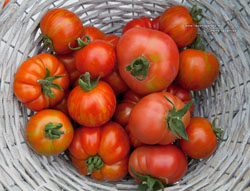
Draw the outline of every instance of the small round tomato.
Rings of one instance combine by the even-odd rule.
[[[75,52],[72,53],[63,55],[56,55],[57,59],[63,63],[69,75],[70,83],[71,84],[72,84],[80,77],[80,73],[77,69],[75,63]]]
[[[120,37],[116,35],[110,34],[112,35],[107,35],[104,40],[110,44],[111,44],[115,49],[120,39]]]
[[[112,122],[110,122],[101,127],[90,127],[92,128],[83,127],[77,128],[72,142],[69,148],[73,164],[78,168],[79,173],[85,175],[90,174],[95,179],[100,181],[105,180],[116,181],[121,179],[127,174],[128,170],[128,157],[130,146],[128,136],[123,128],[119,124]]]
[[[93,26],[83,26],[83,32],[81,36],[83,37],[84,36],[88,36],[90,40],[90,42],[91,42],[95,40],[104,40],[106,38],[106,34],[97,28]]]
[[[127,31],[133,28],[138,27],[142,27],[151,29],[152,28],[152,24],[150,19],[146,17],[140,17],[142,18],[137,18],[130,21],[125,25],[122,31],[122,35]]]
[[[66,54],[71,52],[73,51],[69,49],[69,44],[71,44],[71,46],[76,46],[76,44],[75,39],[80,38],[83,31],[83,28],[82,23],[78,16],[72,12],[68,10],[60,8],[56,8],[47,12],[43,17],[40,23],[40,27],[43,37],[45,46],[49,46],[50,47],[52,51],[54,51],[59,54]]]
[[[159,92],[157,93],[153,93],[142,98],[134,107],[130,115],[129,121],[129,125],[131,132],[137,139],[143,143],[148,144],[157,144],[166,145],[171,143],[175,141],[176,139],[181,137],[187,140],[187,137],[185,129],[189,123],[190,119],[190,113],[188,110],[193,102],[193,100],[186,105],[177,97],[167,92]]]
[[[184,104],[186,104],[190,101],[192,100],[192,96],[190,92],[189,91],[182,88],[175,84],[171,84],[167,89],[166,91],[174,95],[182,100]],[[194,106],[193,103],[189,109],[190,113],[191,115],[194,111]]]
[[[219,63],[215,55],[209,52],[205,52],[200,50],[191,49],[187,49],[183,51],[182,51],[180,55],[180,66],[178,75],[176,79],[179,85],[185,89],[190,90],[202,90],[209,87],[216,79],[219,73]]]
[[[208,120],[202,117],[192,117],[188,126],[186,130],[189,141],[183,140],[182,139],[178,142],[180,142],[180,146],[184,153],[185,153],[190,157],[196,159],[203,159],[208,157],[212,155],[216,149],[217,145],[217,140],[216,135],[213,130],[212,125]]]
[[[126,91],[123,97],[123,98],[122,102],[125,103],[130,103],[135,105],[142,97],[142,96],[136,93],[131,90],[127,90],[129,91]]]
[[[27,124],[25,132],[26,138],[28,143],[34,151],[40,154],[45,155],[56,155],[61,153],[66,150],[69,146],[73,138],[74,130],[73,132],[73,127],[69,118],[63,113],[59,111],[50,109],[46,109],[37,113],[31,117]]]
[[[114,113],[116,106],[116,98],[114,93],[111,87],[107,83],[103,81],[99,81],[100,78],[90,81],[90,77],[89,73],[84,74],[85,82],[80,77],[79,81],[79,85],[77,86],[70,92],[67,103],[68,109],[69,114],[73,120],[80,124],[84,126],[91,127],[101,126],[110,120]]]
[[[62,100],[58,104],[51,108],[57,110],[58,110],[62,112],[68,116],[69,115],[67,107],[67,101],[70,91],[69,89],[65,94]]]
[[[160,23],[159,25],[160,16],[157,17],[152,20],[152,28],[156,30],[159,30],[160,26],[159,27]]]
[[[114,48],[108,43],[102,40],[95,40],[89,44],[85,47],[81,49],[76,52],[76,67],[81,74],[88,72],[90,73],[91,77],[96,78],[100,75],[102,76],[100,77],[104,77],[111,73],[115,65],[116,61],[116,56]]]
[[[147,190],[147,188],[151,188],[151,190],[157,190],[161,189],[164,190],[163,184],[172,184],[178,181],[186,174],[187,170],[187,160],[184,154],[177,146],[173,145],[166,145],[164,146],[158,145],[154,146],[142,146],[135,149],[130,156],[129,161],[129,171],[130,175],[136,179],[137,181],[141,183],[140,186],[143,190]]]
[[[180,48],[184,47],[192,43],[195,39],[197,35],[197,28],[195,25],[201,20],[197,18],[200,13],[201,13],[201,9],[198,10],[197,11],[195,5],[190,13],[186,7],[179,5],[176,6],[173,6],[165,10],[165,11],[161,16],[159,20],[159,24],[160,30],[171,36],[178,46]]]
[[[64,66],[57,58],[50,54],[46,53],[43,53],[28,59],[24,62],[22,64],[17,71],[14,80],[14,92],[19,101],[21,101],[28,108],[34,111],[39,111],[46,108],[52,107],[59,103],[63,99],[65,92],[68,88],[69,84],[69,79],[68,74]]]

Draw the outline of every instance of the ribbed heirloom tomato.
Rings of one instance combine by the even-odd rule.
[[[42,53],[29,59],[22,63],[22,64],[17,71],[14,80],[14,92],[19,101],[21,101],[28,108],[34,111],[40,111],[40,110],[54,106],[60,102],[63,98],[66,91],[69,85],[69,79],[68,74],[64,66],[57,58],[50,54],[46,53]]]
[[[40,154],[45,155],[56,155],[66,150],[69,146],[73,138],[74,132],[73,127],[69,118],[65,114],[60,111],[49,109],[44,110],[40,111],[31,117],[27,124],[25,132],[26,137],[27,141],[33,150]]]
[[[77,86],[70,92],[67,103],[68,109],[69,114],[73,120],[80,124],[84,126],[91,127],[101,126],[110,120],[114,113],[116,105],[116,98],[114,93],[111,87],[107,83],[103,81],[99,81],[100,77],[90,82],[90,77],[89,73],[85,73],[83,81],[80,76],[79,85]]]
[[[122,78],[133,91],[139,94],[144,95],[148,94],[153,92],[160,91],[168,87],[173,81],[177,75],[179,68],[179,53],[176,45],[174,41],[166,34],[162,32],[146,28],[136,27],[128,31],[123,35],[118,43],[117,48],[118,67],[120,74]]]
[[[124,129],[118,124],[113,122],[110,122],[101,127],[90,127],[92,128],[83,127],[77,128],[72,142],[69,148],[70,153],[73,164],[78,168],[79,173],[85,175],[90,174],[95,179],[100,181],[105,180],[116,181],[121,179],[127,174],[128,170],[128,155],[130,147],[128,137]]]

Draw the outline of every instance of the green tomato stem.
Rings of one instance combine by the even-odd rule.
[[[78,47],[73,48],[72,46],[71,48],[71,43],[68,44],[69,49],[74,50],[79,50],[83,48],[88,45],[91,41],[90,37],[88,36],[84,36],[81,38],[77,38],[76,41],[77,45],[78,43]],[[86,41],[83,40],[86,39]]]
[[[88,169],[88,173],[91,174],[93,171],[98,170],[102,168],[104,164],[101,158],[97,155],[89,157],[87,161],[86,160],[86,165]]]
[[[190,14],[192,18],[192,19],[195,23],[199,23],[202,19],[202,17],[198,18],[198,16],[201,16],[202,10],[200,7],[197,11],[197,5],[193,5],[192,10],[191,8]]]
[[[99,81],[101,77],[101,76],[100,74],[98,78],[91,81],[90,79],[90,75],[89,72],[84,73],[86,74],[81,75],[78,81],[79,84],[83,91],[84,90],[86,92],[88,92],[92,90],[97,86]],[[84,80],[82,80],[82,77],[84,77]]]
[[[56,139],[54,138],[59,139],[60,137],[60,135],[64,134],[64,131],[60,131],[59,129],[63,126],[62,123],[54,124],[50,122],[45,126],[45,137],[52,139]]]

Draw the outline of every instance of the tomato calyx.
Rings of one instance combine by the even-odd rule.
[[[149,175],[143,175],[136,173],[134,169],[131,167],[130,166],[131,171],[136,177],[137,178],[140,180],[141,180],[141,182],[138,187],[138,191],[144,191],[148,189],[150,191],[158,190],[161,189],[162,191],[164,190],[164,186],[160,179],[153,177]]]
[[[150,62],[143,54],[142,56],[140,56],[134,59],[130,64],[131,65],[126,66],[126,70],[131,72],[130,73],[134,76],[134,78],[135,76],[137,80],[142,81],[147,77],[149,68],[151,63]]]
[[[205,46],[201,38],[200,34],[197,34],[197,36],[192,44],[189,45],[188,48],[199,50],[205,51]]]
[[[63,126],[62,123],[52,124],[54,123],[49,122],[45,127],[45,137],[52,139],[57,138],[55,139],[59,139],[61,134],[64,134],[64,131],[60,131],[59,129]]]
[[[63,89],[57,84],[53,83],[54,80],[62,77],[65,77],[65,75],[50,76],[50,72],[48,68],[46,68],[46,73],[45,78],[41,80],[37,80],[37,82],[39,82],[42,86],[42,91],[45,95],[47,97],[55,98],[55,97],[51,89],[52,87],[60,90],[63,91]]]
[[[178,110],[177,111],[172,101],[170,100],[164,95],[165,98],[170,102],[173,107],[173,109],[168,111],[170,112],[168,114],[166,117],[166,121],[171,131],[174,136],[180,139],[181,138],[185,139],[185,140],[189,141],[182,118],[186,113],[194,102],[194,99],[193,99],[186,104],[182,109]]]
[[[52,52],[54,52],[54,48],[52,39],[50,38],[46,35],[41,34],[40,37],[41,40],[42,38],[44,45],[44,46],[47,50],[48,46],[50,48]]]
[[[97,85],[101,77],[101,75],[98,76],[98,78],[91,80],[90,81],[90,76],[89,72],[84,73],[86,74],[81,75],[78,82],[80,86],[84,91],[88,92],[94,89]],[[82,80],[82,77],[84,77],[84,80]]]
[[[202,17],[198,18],[198,16],[201,16],[202,10],[200,7],[197,11],[196,7],[197,9],[197,5],[193,5],[192,10],[191,8],[190,14],[192,18],[192,19],[195,23],[199,23],[202,19]]]
[[[218,140],[219,139],[221,141],[227,141],[228,137],[228,135],[224,140],[221,136],[221,134],[225,133],[223,132],[225,131],[221,128],[216,128],[215,126],[215,122],[217,118],[215,118],[212,122],[212,129]]]
[[[78,47],[73,48],[72,46],[71,48],[71,43],[68,44],[69,49],[74,50],[79,50],[83,48],[88,45],[91,41],[91,40],[89,36],[83,36],[82,38],[78,38],[77,37],[76,42],[78,46]],[[86,41],[83,40],[86,39]]]
[[[93,171],[98,170],[102,168],[104,164],[101,158],[99,157],[101,156],[96,155],[94,156],[89,157],[87,161],[86,160],[86,165],[88,169],[88,174],[91,174]]]

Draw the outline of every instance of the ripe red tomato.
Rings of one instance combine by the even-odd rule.
[[[147,190],[147,188],[151,188],[151,190],[156,190],[160,189],[164,190],[163,184],[172,184],[176,182],[182,178],[186,174],[187,168],[187,160],[184,154],[177,146],[173,145],[167,145],[163,146],[157,145],[159,146],[142,146],[135,149],[130,156],[129,161],[129,172],[131,176],[135,178],[139,182],[141,182],[140,188],[145,188],[140,190]]]
[[[85,72],[89,72],[92,78],[97,78],[100,74],[103,78],[104,77],[111,73],[115,65],[116,61],[116,55],[113,47],[108,43],[102,40],[95,40],[89,44],[85,47],[81,49],[76,52],[76,67],[80,73],[84,74]]]
[[[145,145],[143,143],[136,138],[135,137],[131,132],[130,127],[127,125],[125,128],[126,131],[129,137],[130,143],[130,145],[134,148],[141,147],[139,146]]]
[[[93,26],[83,26],[83,30],[82,37],[84,36],[88,36],[90,38],[90,42],[91,42],[98,39],[103,40],[106,38],[106,34],[97,28]]]
[[[26,137],[27,141],[33,150],[38,153],[44,155],[56,155],[66,150],[69,146],[73,138],[74,130],[73,132],[73,127],[69,118],[63,113],[59,111],[50,109],[46,109],[41,111],[40,111],[31,117],[27,124],[25,132]]]
[[[40,110],[54,106],[60,102],[64,96],[65,91],[68,89],[69,83],[69,79],[68,74],[62,63],[58,59],[52,55],[47,53],[43,53],[28,59],[22,64],[17,71],[14,80],[14,92],[19,101],[21,101],[28,108],[34,111],[40,111]]]
[[[197,159],[201,159],[206,158],[213,154],[216,149],[217,145],[217,140],[216,135],[213,130],[212,127],[211,123],[206,119],[202,117],[192,117],[188,126],[186,130],[189,141],[183,140],[181,138],[180,142],[179,140],[181,148],[189,157]]]
[[[109,43],[110,43],[115,49],[120,39],[120,37],[116,35],[110,34],[112,35],[106,35],[105,39],[104,40]]]
[[[140,17],[142,18],[137,18],[130,21],[125,25],[122,31],[122,35],[127,31],[133,28],[138,27],[142,27],[151,29],[152,28],[152,24],[150,19],[146,17]]]
[[[153,92],[160,91],[168,87],[173,81],[177,75],[179,68],[179,54],[178,49],[174,41],[166,34],[155,30],[143,28],[136,27],[126,32],[121,38],[117,46],[118,69],[123,80],[126,82],[130,89],[139,94],[144,95],[148,94]]]
[[[94,127],[90,128],[84,127],[77,128],[72,142],[69,148],[73,164],[78,168],[79,173],[86,175],[87,174],[91,174],[92,177],[97,180],[105,180],[116,181],[121,179],[127,174],[128,170],[128,156],[130,148],[129,141],[128,137],[124,129],[118,124],[113,122],[110,122],[101,127]]]
[[[83,32],[83,28],[82,23],[78,16],[72,12],[68,10],[60,8],[56,8],[47,12],[43,17],[40,23],[40,26],[41,30],[44,40],[44,44],[48,46],[54,51],[59,54],[66,54],[72,52],[72,50],[70,50],[68,45],[71,44],[72,47],[76,46],[76,44],[75,40],[78,38],[82,37],[81,35]]]
[[[200,50],[191,49],[187,49],[183,51],[182,51],[180,55],[180,67],[178,75],[176,79],[179,85],[185,89],[190,90],[202,90],[209,87],[216,79],[219,73],[219,63],[215,55],[209,52],[205,52]]]
[[[174,95],[182,100],[184,104],[186,104],[190,101],[192,100],[192,96],[190,92],[186,90],[175,84],[171,84],[167,89],[166,91]],[[193,103],[189,109],[190,113],[191,115],[194,111],[194,106]]]
[[[95,80],[90,81],[89,73],[84,74],[85,82],[81,78],[79,81],[79,85],[74,88],[70,93],[67,103],[68,109],[69,114],[73,120],[80,124],[84,126],[91,127],[101,126],[110,120],[114,113],[116,106],[116,98],[114,93],[111,87],[105,82],[99,80],[99,78]]]
[[[80,73],[77,69],[75,63],[75,52],[72,53],[64,55],[56,55],[56,56],[59,60],[60,61],[63,63],[69,75],[70,83],[71,84],[73,84],[78,78],[79,80],[80,74]]]
[[[152,28],[156,30],[159,30],[160,29],[160,25],[159,27],[160,23],[159,25],[160,16],[157,17],[152,20]]]
[[[190,113],[188,110],[192,102],[192,101],[185,105],[179,98],[167,92],[159,92],[157,93],[153,93],[149,95],[142,98],[134,107],[130,115],[129,121],[129,125],[131,132],[137,139],[143,143],[148,144],[157,144],[166,145],[171,143],[177,139],[181,137],[187,139],[187,137],[185,129],[189,123],[190,119]]]
[[[51,108],[57,110],[58,110],[62,112],[68,116],[69,116],[67,105],[67,101],[70,91],[71,90],[67,90],[62,100],[58,104]]]
[[[194,7],[190,13],[186,7],[179,5],[176,6],[173,6],[165,10],[165,11],[161,16],[159,22],[159,24],[160,30],[171,36],[174,40],[178,46],[180,48],[184,47],[192,43],[195,39],[197,35],[197,30],[196,23],[200,21],[197,17],[201,12],[201,9],[195,11],[196,7]]]

